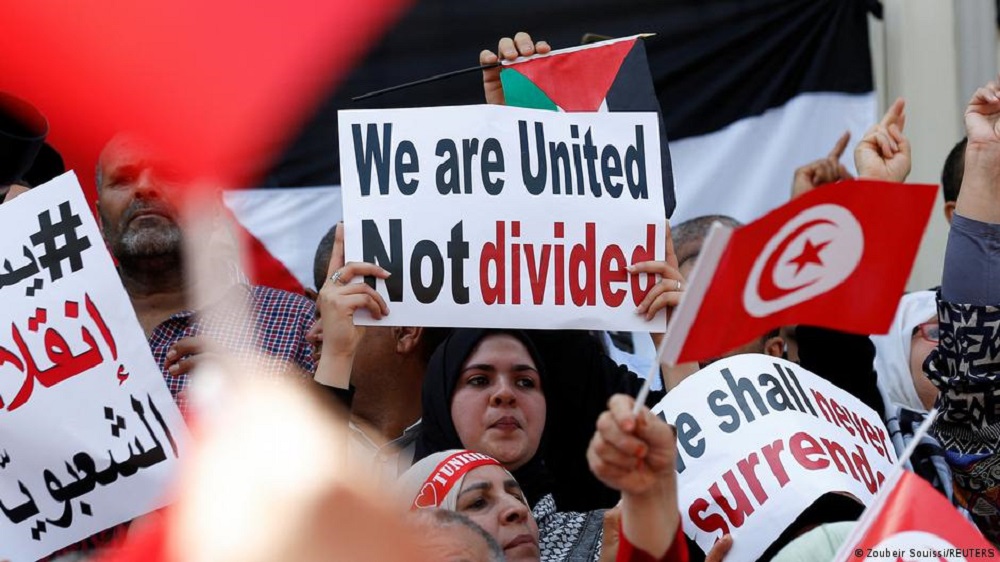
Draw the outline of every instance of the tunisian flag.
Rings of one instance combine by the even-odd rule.
[[[920,477],[908,471],[903,471],[893,487],[883,492],[875,505],[862,518],[835,560],[857,562],[865,560],[902,560],[967,561],[994,560],[998,554],[977,529],[957,512],[951,503]]]
[[[825,185],[774,210],[755,222],[734,230],[715,224],[703,247],[685,295],[667,329],[664,359],[674,364],[715,357],[744,344],[777,327],[802,323],[861,334],[884,333],[891,323],[911,268],[936,195],[937,186],[854,180]]]

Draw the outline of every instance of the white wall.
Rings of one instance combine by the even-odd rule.
[[[938,184],[944,159],[954,144],[963,136],[962,115],[966,103],[975,87],[996,75],[998,50],[994,0],[883,0],[885,10],[883,21],[871,19],[872,51],[877,87],[882,108],[900,95],[907,100],[906,133],[913,147],[913,166],[909,182]],[[942,212],[942,201],[939,196],[908,285],[910,291],[939,285],[948,228]]]

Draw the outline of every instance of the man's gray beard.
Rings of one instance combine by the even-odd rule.
[[[135,262],[150,258],[180,257],[183,241],[180,229],[175,225],[151,228],[129,229],[124,232],[113,249],[116,257],[121,261]]]

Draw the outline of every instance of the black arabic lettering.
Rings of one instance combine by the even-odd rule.
[[[68,528],[72,523],[73,516],[71,500],[77,496],[72,493],[82,488],[71,483],[66,489],[52,471],[47,469],[43,471],[43,478],[50,496],[58,503],[62,503],[64,507],[62,515],[56,519],[44,519],[48,523],[63,528]]]
[[[3,265],[3,269],[6,273],[0,274],[0,287],[16,285],[22,281],[35,275],[39,272],[38,264],[33,254],[27,246],[23,246],[23,254],[28,260],[27,264],[14,270],[9,259],[5,259]]]
[[[0,510],[13,524],[18,524],[38,514],[39,511],[29,490],[21,481],[18,481],[20,491],[27,497],[27,501],[19,505],[12,508],[8,508],[0,501]]]
[[[165,436],[170,444],[174,457],[178,459],[178,446],[170,430],[164,420],[159,410],[153,401],[151,395],[147,394],[147,400],[156,420],[163,430]]]
[[[122,478],[129,478],[142,469],[151,467],[168,459],[163,446],[146,417],[146,412],[141,401],[131,396],[131,405],[146,429],[155,446],[147,450],[137,436],[127,447],[130,456],[124,461],[115,460],[110,450],[106,451],[110,464],[100,472],[93,457],[85,452],[76,453],[72,458],[72,462],[65,462],[65,468],[72,481],[66,484],[50,469],[43,470],[42,476],[49,494],[54,501],[64,506],[61,515],[54,519],[45,518],[46,523],[63,528],[68,528],[73,523],[73,501],[94,491],[97,486],[107,486]],[[27,488],[22,483],[21,490],[29,498],[28,502],[9,510],[0,503],[0,510],[16,524],[30,518],[39,513]],[[174,456],[177,457],[177,447],[173,437],[151,397],[147,393],[147,400],[151,410],[172,448]],[[83,512],[89,515],[89,507]]]
[[[147,451],[142,451],[138,457],[130,456],[128,463],[133,462],[140,466],[151,466],[167,459],[163,449],[162,444],[156,435],[146,417],[144,408],[141,401],[131,396],[131,404],[133,409],[142,422],[150,436],[156,446]],[[132,469],[132,467],[127,468]]]

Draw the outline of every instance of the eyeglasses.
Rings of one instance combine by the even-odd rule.
[[[923,323],[913,328],[912,336],[915,337],[919,334],[927,341],[933,343],[939,343],[940,333],[939,324],[936,320],[930,322]]]

